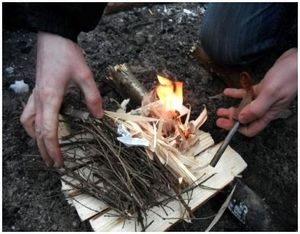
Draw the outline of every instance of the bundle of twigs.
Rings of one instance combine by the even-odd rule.
[[[137,218],[141,225],[146,210],[154,206],[163,205],[169,198],[173,199],[180,196],[181,191],[178,186],[178,181],[164,168],[155,155],[154,161],[148,158],[144,149],[140,147],[132,147],[128,148],[116,140],[116,129],[110,118],[104,118],[102,121],[88,117],[84,120],[68,118],[67,123],[76,131],[62,139],[61,146],[64,152],[65,160],[65,164],[64,173],[73,178],[73,181],[64,181],[77,189],[76,196],[79,193],[86,193],[91,195],[106,203],[110,207],[119,213],[120,216],[126,218]],[[81,152],[77,149],[81,149],[84,154],[79,153],[75,154],[74,151]]]

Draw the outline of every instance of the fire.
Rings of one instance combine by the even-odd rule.
[[[183,99],[183,82],[173,81],[170,80],[162,76],[158,75],[157,76],[158,80],[160,84],[159,85],[156,89],[157,96],[158,96],[160,100],[163,104],[166,109],[166,111],[177,111],[181,114]]]

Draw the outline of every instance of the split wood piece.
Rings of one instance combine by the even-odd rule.
[[[74,206],[82,222],[100,213],[109,208],[105,203],[97,199],[92,196],[84,194],[79,194],[75,196],[72,195],[76,189],[70,185],[70,183],[75,184],[76,180],[66,175],[61,177],[62,189],[63,192],[67,200],[70,204]]]
[[[214,141],[210,135],[210,134],[200,130],[196,132],[196,135],[199,139],[198,143],[194,146],[182,152],[182,154],[186,157],[196,157],[204,150],[208,148],[213,145],[214,145],[215,142]]]
[[[130,98],[134,105],[139,106],[140,106],[144,95],[146,94],[146,91],[142,84],[140,83],[132,73],[128,65],[126,64],[121,64],[119,65],[115,65],[114,67],[110,66],[108,69],[109,71],[109,75],[106,79],[124,99]]]
[[[204,105],[204,110],[202,112],[197,118],[196,120],[192,121],[191,122],[192,126],[193,124],[193,129],[192,131],[198,130],[205,122],[207,119],[207,110],[205,106]]]
[[[117,119],[123,119],[127,121],[132,121],[149,122],[157,122],[158,120],[158,119],[150,117],[148,117],[137,115],[132,115],[129,113],[124,113],[108,111],[104,111],[105,114],[109,117]]]

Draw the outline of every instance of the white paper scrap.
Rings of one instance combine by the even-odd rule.
[[[122,124],[119,124],[117,130],[118,135],[120,135],[120,137],[117,137],[117,140],[121,142],[127,146],[145,146],[145,147],[149,146],[149,141],[143,138],[139,138],[133,137],[131,135]]]
[[[14,92],[19,94],[22,93],[26,93],[29,91],[29,87],[28,84],[24,83],[24,81],[22,80],[20,81],[15,81],[15,83],[11,85],[10,86],[9,88],[14,90]]]
[[[14,67],[10,66],[11,67],[8,67],[4,70],[9,74],[15,73],[14,72]]]
[[[122,101],[121,105],[120,105],[122,109],[126,112],[126,108],[130,100],[131,99],[126,99]]]
[[[119,124],[117,130],[117,134],[123,136],[131,136],[131,135],[122,124]]]
[[[185,15],[190,15],[195,17],[196,16],[198,15],[192,11],[187,9],[183,9],[183,13],[187,14]]]
[[[123,137],[117,137],[117,141],[118,140],[127,146],[145,146],[145,147],[149,146],[149,142],[145,139],[141,138],[133,138],[129,136],[125,136]]]

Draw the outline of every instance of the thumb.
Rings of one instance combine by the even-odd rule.
[[[273,103],[272,100],[271,100],[267,98],[262,95],[259,96],[249,104],[244,107],[241,111],[239,115],[239,121],[243,124],[247,124],[256,120],[262,117],[268,111],[270,107]]]
[[[261,118],[254,121],[249,124],[249,125],[241,127],[239,130],[240,133],[248,137],[252,137],[259,133],[260,132],[270,123],[271,119],[272,118],[268,118],[268,115],[266,115]]]

